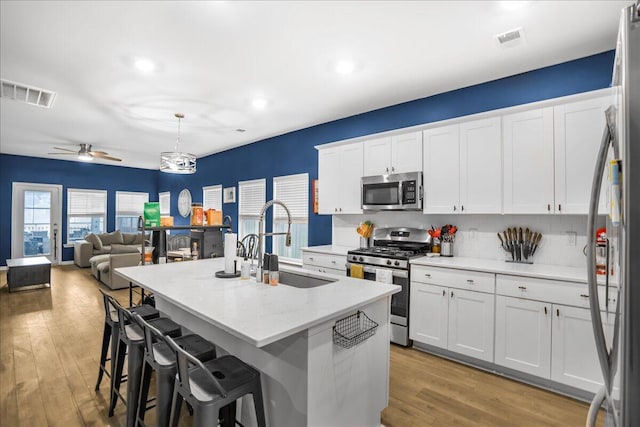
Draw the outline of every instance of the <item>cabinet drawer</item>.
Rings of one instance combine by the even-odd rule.
[[[468,270],[463,270],[426,266],[411,266],[411,280],[417,282],[450,287],[460,289],[490,293],[494,293],[495,289],[495,275],[492,273],[479,272]]]
[[[303,267],[304,269],[312,271],[316,271],[322,273],[328,273],[337,275],[342,276],[346,276],[346,269],[344,270],[334,269],[332,268],[322,267],[311,265],[306,265],[306,263]]]
[[[310,266],[323,267],[333,269],[346,271],[346,256],[335,255],[315,253],[311,252],[303,252],[303,265],[306,269]]]
[[[541,279],[504,275],[498,274],[496,278],[496,294],[502,295],[567,305],[579,307],[588,308],[589,306],[588,288],[587,284],[574,282],[564,282]],[[617,293],[614,288],[610,287],[609,292],[609,310],[615,310],[615,306],[617,299]],[[599,297],[601,310],[605,310],[605,300],[606,288],[599,286]]]

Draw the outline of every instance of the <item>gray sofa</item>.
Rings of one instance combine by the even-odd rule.
[[[94,277],[105,285],[112,289],[120,289],[128,287],[129,282],[121,277],[115,274],[114,269],[122,267],[136,266],[140,264],[141,260],[140,252],[134,247],[125,245],[113,244],[111,254],[102,254],[93,256],[90,260],[91,270]]]
[[[74,242],[74,262],[77,266],[85,268],[91,266],[90,259],[96,255],[111,254],[112,245],[121,245],[139,248],[142,243],[142,235],[139,233],[122,233],[118,230],[110,233],[96,234],[91,233],[86,236],[84,241]]]

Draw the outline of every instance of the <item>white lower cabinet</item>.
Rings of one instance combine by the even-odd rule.
[[[553,322],[551,364],[551,379],[578,388],[595,392],[602,386],[603,381],[593,335],[590,311],[586,309],[561,305],[553,305]],[[608,317],[602,312],[603,321],[605,325],[605,331],[610,338],[613,329],[613,314]]]
[[[346,275],[346,255],[340,255],[303,251],[303,268],[308,270],[334,274],[344,276]]]
[[[545,378],[550,378],[551,362],[552,304],[544,302],[501,296],[496,296],[495,364],[496,364]]]
[[[410,339],[487,361],[493,362],[493,348],[494,326],[493,322],[494,302],[494,295],[483,293],[420,283],[412,283],[410,298]]]
[[[448,293],[448,289],[444,287],[419,283],[413,283],[411,288],[410,297],[410,339],[427,344],[446,349],[447,347],[449,299]]]
[[[463,354],[493,363],[494,347],[494,295],[478,292],[455,289],[450,289],[448,335],[448,349]]]

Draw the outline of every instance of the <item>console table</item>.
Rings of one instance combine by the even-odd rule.
[[[7,283],[10,292],[18,288],[22,288],[35,285],[41,285],[44,287],[50,287],[51,278],[50,280],[51,263],[46,257],[41,256],[37,257],[7,259],[7,265],[8,269],[7,274]]]

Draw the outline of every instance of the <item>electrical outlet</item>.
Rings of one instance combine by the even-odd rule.
[[[572,231],[568,231],[566,232],[567,238],[567,244],[570,246],[576,246],[577,242],[577,233]]]

